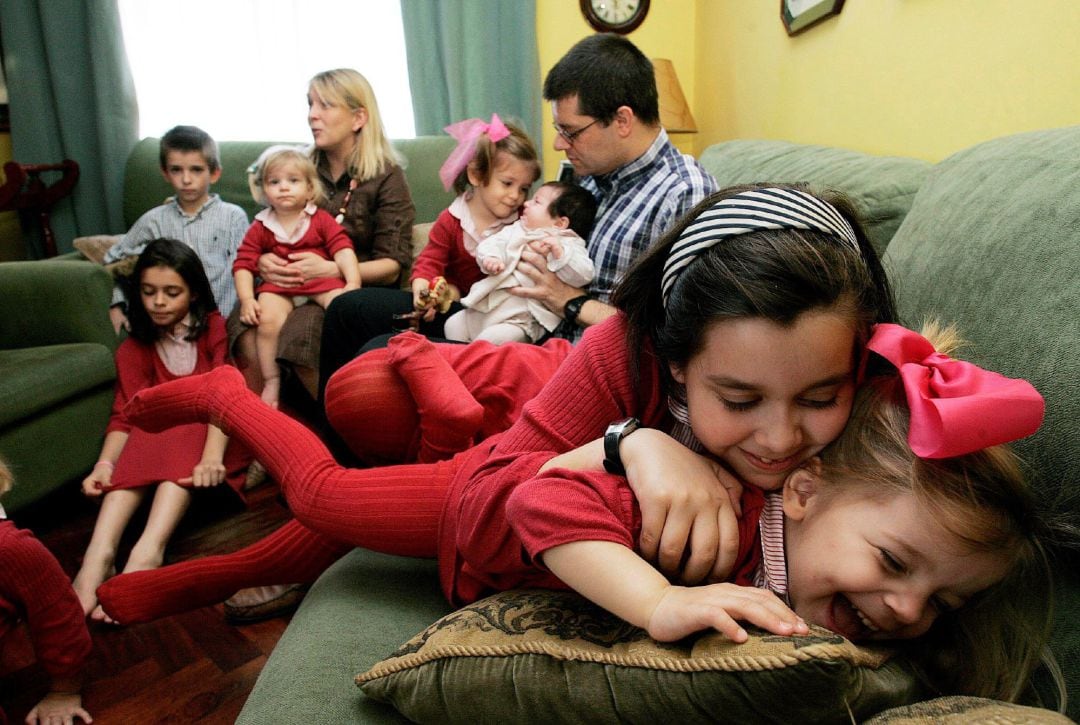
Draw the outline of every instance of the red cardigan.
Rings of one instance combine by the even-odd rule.
[[[4,561],[0,580],[0,641],[22,620],[26,621],[39,663],[54,678],[72,679],[80,675],[91,650],[91,641],[81,606],[68,578],[52,554],[28,531],[19,529],[10,521],[0,520],[0,560]]]
[[[112,412],[106,432],[119,430],[130,433],[133,428],[124,415],[124,409],[132,397],[141,390],[179,378],[165,367],[165,363],[157,353],[154,346],[129,337],[119,345],[116,355],[116,366],[118,371]],[[227,334],[224,320],[217,311],[208,314],[206,330],[195,342],[197,349],[197,360],[193,374],[205,373],[226,363],[227,347]]]
[[[431,280],[438,276],[443,276],[464,295],[474,283],[485,277],[474,256],[467,251],[464,244],[464,233],[459,219],[452,215],[449,210],[444,210],[436,220],[429,234],[429,241],[416,259],[410,277],[410,283],[417,278]]]
[[[445,595],[454,603],[470,602],[492,591],[518,587],[566,588],[562,582],[533,560],[542,552],[557,545],[580,540],[605,540],[635,548],[640,528],[640,511],[625,478],[606,473],[552,469],[538,475],[538,469],[552,457],[601,437],[610,423],[630,415],[641,419],[643,425],[669,431],[673,423],[660,382],[659,367],[649,351],[643,352],[640,378],[635,384],[629,364],[625,318],[620,314],[590,329],[539,395],[527,403],[519,420],[508,430],[453,458],[456,471],[440,526],[439,559],[441,580]],[[749,585],[759,558],[757,523],[764,496],[749,486],[744,497],[737,570],[731,580]]]

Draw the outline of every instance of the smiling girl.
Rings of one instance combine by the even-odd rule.
[[[137,261],[132,278],[138,281],[138,295],[131,295],[131,333],[116,352],[117,380],[113,411],[99,459],[82,484],[84,495],[101,499],[101,508],[81,567],[73,583],[85,613],[95,620],[107,619],[97,604],[95,589],[113,573],[120,536],[147,493],[153,488],[153,499],[145,529],[129,554],[124,573],[160,567],[168,541],[191,501],[190,487],[213,487],[225,482],[239,492],[248,459],[239,446],[228,447],[228,439],[217,427],[198,424],[182,425],[157,434],[134,426],[123,412],[127,402],[139,391],[181,377],[203,373],[226,363],[226,333],[203,268],[193,249],[175,240],[158,239],[149,243]]]

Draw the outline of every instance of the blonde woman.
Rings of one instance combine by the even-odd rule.
[[[308,119],[313,141],[311,156],[327,199],[320,205],[344,227],[354,246],[363,286],[395,286],[411,254],[411,232],[415,211],[400,159],[387,137],[371,85],[361,74],[351,68],[324,71],[312,77],[307,91]],[[323,309],[315,303],[299,306],[281,329],[277,355],[298,377],[314,398],[316,394]],[[280,288],[300,287],[315,278],[342,277],[338,264],[311,252],[296,252],[286,258],[270,253],[261,255],[257,266],[260,278]],[[255,329],[243,325],[236,310],[229,320],[234,353],[251,389],[258,391],[264,387],[255,354]]]

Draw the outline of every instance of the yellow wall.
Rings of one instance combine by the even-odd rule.
[[[1080,28],[1080,0],[847,0],[841,13],[794,37],[787,36],[779,17],[779,0],[653,0],[645,23],[629,36],[648,56],[672,58],[700,131],[697,135],[678,135],[673,138],[682,150],[696,154],[711,143],[734,138],[768,138],[845,147],[872,153],[912,156],[934,161],[978,142],[1001,135],[1080,123],[1080,53],[1076,51]],[[580,15],[577,0],[537,0],[537,34],[542,77],[573,43],[593,32]],[[552,177],[563,154],[551,151],[550,110],[545,110],[545,177]]]
[[[849,0],[838,15],[794,37],[787,37],[778,15],[778,0],[699,0],[696,19],[696,84],[692,107],[699,125],[698,147],[733,138],[767,138],[840,146],[873,153],[913,156],[935,161],[982,140],[1018,132],[1080,123],[1080,55],[1076,51],[1080,25],[1080,2],[1073,0]]]
[[[700,7],[698,0],[653,0],[645,22],[628,37],[648,56],[668,58],[672,61],[689,105],[696,117],[695,90],[695,38],[692,30]],[[537,38],[541,78],[541,82],[551,68],[571,46],[594,31],[583,18],[577,0],[536,0],[537,14]],[[565,158],[562,152],[553,151],[554,133],[549,105],[545,105],[543,138],[544,152],[544,178],[548,179],[556,177],[559,161]],[[688,153],[694,153],[698,135],[678,134],[672,137],[677,146]],[[707,6],[713,0],[705,0],[700,4]]]

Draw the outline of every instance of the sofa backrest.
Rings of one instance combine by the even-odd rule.
[[[954,324],[972,345],[962,356],[1005,374],[1029,379],[1047,400],[1046,416],[1040,431],[1014,446],[1032,469],[1040,496],[1067,515],[1075,516],[1080,481],[1080,181],[1080,126],[1002,137],[959,152],[936,165],[916,195],[910,211],[888,247],[884,263],[896,290],[902,321],[916,327],[929,315]],[[1061,562],[1056,605],[1058,614],[1053,646],[1069,686],[1070,716],[1080,718],[1080,577],[1075,563]]]
[[[454,140],[448,136],[429,136],[392,141],[395,147],[406,159],[405,172],[416,209],[416,223],[431,222],[447,207],[454,197],[453,193],[444,190],[438,177],[438,170],[454,146]],[[138,142],[129,155],[125,168],[123,209],[125,223],[128,228],[147,210],[162,203],[174,191],[160,174],[159,157],[160,138],[148,137]],[[264,149],[278,142],[264,141],[219,141],[223,172],[220,181],[211,188],[225,200],[243,207],[251,218],[260,208],[252,199],[247,181],[247,169]]]
[[[927,162],[911,158],[875,156],[843,149],[766,140],[736,140],[712,145],[703,151],[699,161],[714,176],[721,187],[760,182],[804,182],[816,189],[827,188],[842,192],[853,201],[861,217],[874,248],[881,254],[904,218],[919,187],[932,166]]]

